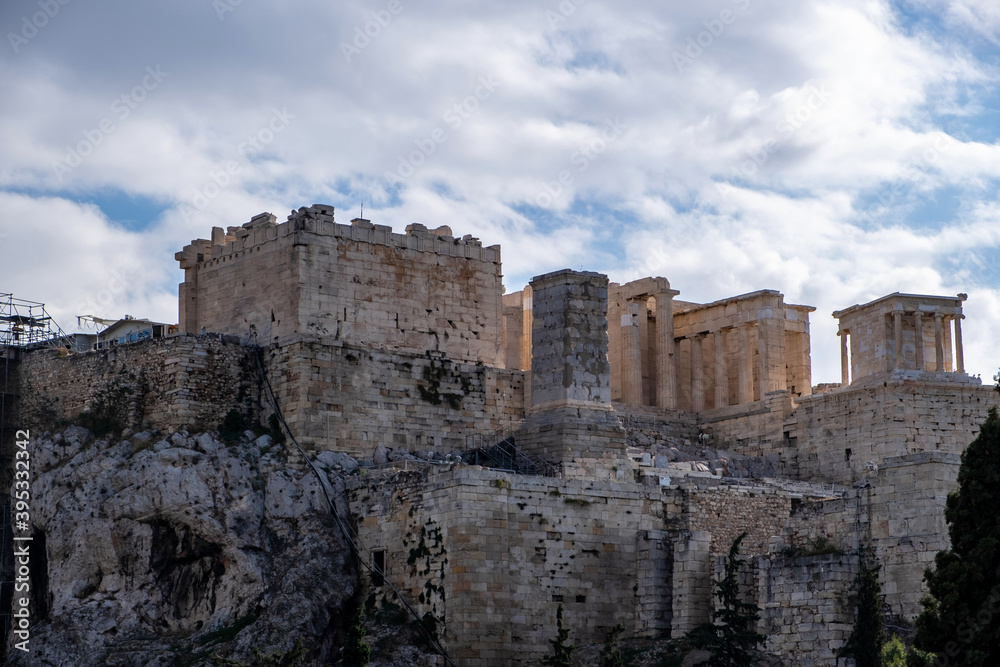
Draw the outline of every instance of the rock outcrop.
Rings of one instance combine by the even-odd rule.
[[[8,650],[12,664],[49,665],[211,665],[215,655],[256,665],[262,654],[298,652],[304,656],[297,664],[330,664],[339,653],[358,579],[351,551],[315,474],[289,468],[266,436],[228,446],[210,433],[192,434],[180,431],[165,438],[142,432],[121,440],[94,440],[86,430],[75,426],[31,442],[33,470],[32,492],[33,558],[46,558],[47,582],[32,582],[48,589],[35,603],[30,654]],[[330,498],[338,498],[343,487],[338,471],[357,465],[348,457],[328,456],[318,461]]]

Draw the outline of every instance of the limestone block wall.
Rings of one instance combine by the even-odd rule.
[[[756,602],[762,611],[758,631],[769,636],[764,649],[779,655],[799,667],[834,667],[837,663],[837,652],[845,644],[853,629],[853,607],[850,603],[850,590],[858,571],[857,559],[851,556],[831,555],[790,558],[775,554],[752,559],[748,566],[755,570]],[[716,578],[721,579],[724,565],[722,557],[716,563]]]
[[[370,458],[378,445],[409,451],[431,450],[442,454],[468,447],[468,436],[489,434],[524,419],[523,372],[454,361],[435,353],[416,354],[386,351],[307,337],[298,337],[266,351],[268,373],[286,420],[306,450],[344,451],[361,458]]]
[[[359,540],[370,550],[382,550],[388,579],[406,592],[420,615],[430,611],[445,625],[444,636],[450,655],[464,665],[536,665],[553,635],[556,607],[562,602],[573,643],[599,643],[610,628],[621,621],[629,636],[681,635],[711,617],[713,557],[726,552],[736,535],[749,530],[743,549],[748,554],[766,554],[771,537],[780,534],[790,514],[791,495],[780,490],[744,487],[701,488],[695,482],[679,487],[644,486],[633,482],[604,479],[567,479],[513,475],[467,466],[447,466],[407,472],[375,472],[348,480],[352,512],[358,519]],[[388,590],[374,585],[369,592],[381,600]]]
[[[216,230],[211,241],[197,240],[175,255],[185,270],[185,281],[181,286],[181,325],[187,332],[216,331],[246,336],[254,331],[263,343],[300,333],[408,352],[440,351],[451,359],[504,366],[500,246],[485,247],[471,235],[455,239],[447,226],[432,231],[419,224],[409,225],[406,234],[394,234],[390,227],[355,218],[351,225],[335,224],[332,207],[316,205],[293,212],[286,223],[276,224],[274,217],[265,213],[242,226]]]
[[[231,408],[247,409],[255,398],[255,373],[247,349],[218,335],[181,335],[172,337],[153,339],[59,358],[54,351],[39,350],[25,354],[20,368],[24,409],[31,413],[48,412],[50,418],[71,419],[94,406],[96,400],[112,386],[128,388],[123,398],[128,402],[129,425],[134,428],[151,427],[168,430],[185,427],[193,429],[215,429]]]
[[[527,453],[561,463],[580,458],[624,457],[625,433],[611,407],[607,348],[607,277],[598,273],[573,271],[567,269],[535,277],[532,281],[533,292],[531,398],[525,422],[516,435],[517,446]]]
[[[960,458],[958,454],[938,452],[926,452],[885,459],[872,484],[870,526],[872,542],[883,565],[882,581],[887,603],[895,614],[912,620],[921,610],[920,599],[926,592],[923,576],[924,569],[932,566],[937,551],[951,547],[943,512],[948,493],[956,489]]]
[[[366,517],[358,526],[361,543],[386,547],[386,577],[412,594],[428,591],[427,584],[443,587],[444,639],[451,656],[460,664],[475,667],[537,664],[554,633],[556,608],[562,603],[574,643],[599,642],[617,622],[626,626],[626,633],[658,633],[670,627],[671,580],[657,578],[668,567],[667,554],[673,550],[673,541],[663,532],[665,517],[681,513],[675,498],[657,488],[610,482],[518,476],[470,467],[429,471],[421,493],[387,491],[391,480],[353,478],[349,484],[352,514]],[[409,563],[414,542],[423,526],[441,536],[441,544],[426,545],[432,553]],[[414,602],[419,614],[430,612],[439,597],[425,595]],[[705,550],[705,574],[711,573]]]
[[[990,387],[968,383],[968,377],[961,382],[937,381],[911,381],[891,376],[875,386],[852,388],[800,399],[790,436],[796,439],[799,479],[849,483],[863,477],[866,462],[877,463],[888,457],[934,451],[960,453],[974,438],[990,406],[1000,403],[1000,396]]]
[[[767,553],[770,537],[780,534],[791,513],[791,501],[788,493],[769,488],[740,485],[682,491],[686,497],[685,511],[688,519],[687,524],[690,529],[711,534],[709,550],[712,554],[726,554],[734,541],[742,532],[749,532],[741,547],[741,553],[748,555]]]
[[[593,272],[577,272],[566,269],[535,277],[532,281],[533,298],[532,361],[532,407],[537,410],[553,406],[575,405],[590,408],[601,406],[610,407],[609,370],[607,352],[607,277]]]
[[[944,513],[947,494],[956,488],[960,455],[941,452],[926,452],[885,459],[877,472],[869,471],[866,486],[845,490],[846,496],[827,500],[797,502],[792,515],[781,535],[781,546],[791,546],[809,550],[822,539],[849,555],[856,554],[859,545],[872,546],[882,566],[881,581],[886,603],[893,614],[912,620],[921,610],[920,599],[927,592],[922,580],[924,570],[932,565],[937,551],[950,547]]]
[[[702,431],[711,437],[708,443],[711,447],[750,456],[770,457],[774,459],[776,469],[783,475],[794,477],[797,471],[795,467],[797,450],[793,441],[795,404],[789,391],[767,393],[762,400],[750,403],[705,411],[697,415],[697,424]]]

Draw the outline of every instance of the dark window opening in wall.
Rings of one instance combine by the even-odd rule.
[[[585,603],[586,601],[586,596],[584,595],[579,595],[575,596],[576,603]]]
[[[850,461],[852,455],[852,451],[850,448],[846,448],[848,449],[845,449],[845,461]]]
[[[553,594],[552,599],[553,602],[563,602],[563,597],[564,596],[560,595]]]
[[[385,581],[385,551],[383,550],[372,551],[372,569],[371,576],[373,586],[380,587],[384,585]]]
[[[791,501],[791,514],[793,515],[801,509],[803,502],[801,499],[793,498]]]

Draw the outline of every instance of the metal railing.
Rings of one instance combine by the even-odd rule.
[[[519,474],[547,476],[552,477],[558,476],[558,467],[540,457],[530,455],[519,449],[515,443],[515,434],[522,424],[518,423],[500,429],[491,434],[474,434],[466,437],[466,449],[462,454],[462,459],[466,463]]]

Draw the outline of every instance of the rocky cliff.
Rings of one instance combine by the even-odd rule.
[[[34,597],[30,654],[8,649],[8,663],[30,665],[129,665],[168,666],[214,664],[332,664],[340,651],[359,577],[348,544],[330,510],[316,474],[291,469],[266,435],[227,446],[212,433],[130,434],[124,439],[98,439],[76,426],[32,441],[33,586],[41,593]],[[349,457],[326,453],[318,463],[331,497],[337,498],[342,485],[340,473],[354,465]]]

